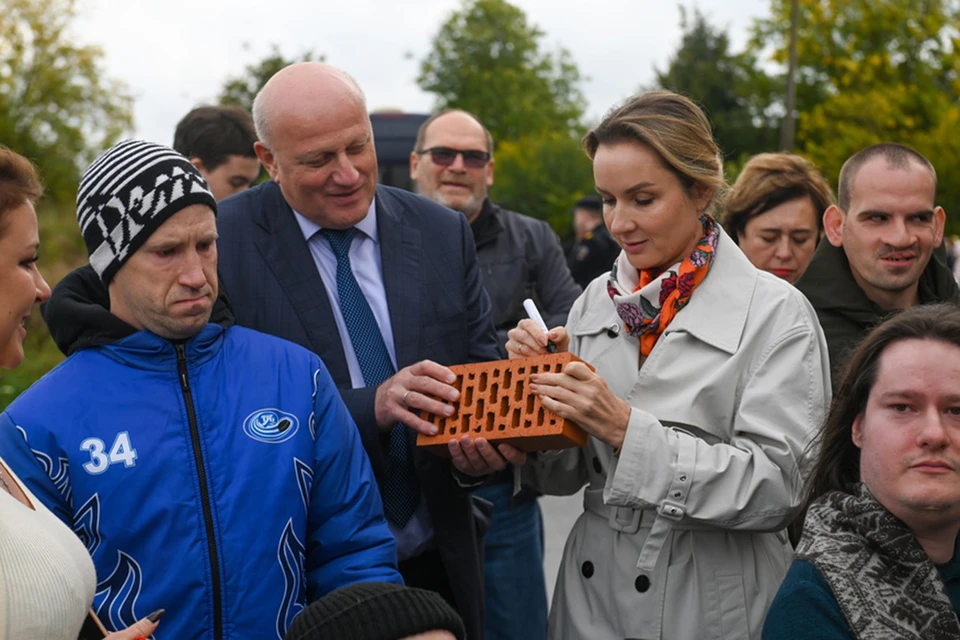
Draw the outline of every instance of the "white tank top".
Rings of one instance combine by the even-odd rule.
[[[0,640],[76,640],[88,609],[93,599],[96,583],[94,566],[84,546],[74,533],[36,499],[11,472],[3,474],[8,484],[17,482],[36,510],[28,508],[0,487]]]

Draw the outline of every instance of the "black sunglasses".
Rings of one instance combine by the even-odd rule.
[[[430,154],[433,162],[439,166],[444,167],[452,165],[458,155],[462,154],[464,165],[469,168],[476,169],[484,167],[490,160],[491,154],[485,151],[473,150],[462,150],[446,147],[435,147],[418,151],[418,155]]]

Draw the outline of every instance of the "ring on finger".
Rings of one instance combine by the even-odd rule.
[[[402,402],[406,408],[410,406],[407,403],[407,397],[411,391],[412,390],[408,390],[406,391],[405,391],[402,397]]]

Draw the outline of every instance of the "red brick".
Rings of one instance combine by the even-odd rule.
[[[447,443],[453,438],[458,438],[467,433],[475,437],[482,437],[495,444],[507,443],[525,451],[542,451],[586,445],[587,435],[580,427],[544,408],[539,396],[529,391],[529,376],[535,373],[560,372],[568,362],[583,361],[569,352],[534,357],[455,366],[449,367],[457,376],[454,386],[461,392],[460,401],[453,415],[447,418],[421,412],[421,417],[440,427],[436,436],[418,435],[417,445],[442,455],[448,455]]]

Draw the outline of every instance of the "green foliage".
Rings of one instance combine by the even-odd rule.
[[[254,64],[248,65],[242,74],[227,79],[219,96],[219,104],[239,106],[251,113],[254,99],[259,91],[274,74],[289,65],[298,62],[323,62],[326,57],[317,55],[312,51],[308,51],[294,59],[287,59],[282,56],[278,47],[275,43],[271,48],[271,53],[265,58]]]
[[[66,35],[76,14],[75,0],[0,0],[0,143],[29,158],[37,164],[45,183],[47,197],[38,210],[41,242],[41,268],[51,285],[72,268],[86,261],[86,257],[76,220],[74,204],[80,173],[92,160],[132,127],[132,99],[125,86],[108,78],[102,67],[103,53],[98,47],[76,45]],[[25,349],[28,358],[18,370],[0,372],[0,409],[63,358],[49,336],[39,314],[35,312],[30,318]]]
[[[34,161],[41,167],[49,196],[61,203],[73,202],[80,170],[117,139],[120,134],[132,128],[132,99],[124,86],[107,78],[102,68],[102,51],[96,47],[77,45],[70,41],[66,33],[76,14],[75,0],[0,0],[0,142]]]
[[[522,138],[516,141],[504,140],[497,151],[495,169],[495,181],[491,197],[507,208],[548,221],[561,237],[571,233],[571,212],[574,202],[583,195],[595,192],[591,164],[581,148],[578,138],[564,132],[553,132]]]
[[[923,0],[907,3],[897,0],[800,0],[797,57],[798,150],[817,164],[834,184],[844,160],[862,147],[887,140],[912,146],[929,158],[943,178],[960,172],[960,142],[951,129],[960,118],[956,100],[960,85],[958,58],[960,7],[958,0]],[[772,0],[771,17],[756,21],[750,46],[751,52],[767,51],[774,62],[786,61],[790,0]],[[960,183],[941,179],[937,200],[948,210],[948,228],[960,230],[956,214],[951,221],[950,212],[960,213]]]
[[[523,11],[505,0],[465,0],[462,8],[454,12],[442,25],[433,40],[431,50],[422,62],[417,82],[421,89],[436,96],[436,109],[459,108],[475,113],[482,119],[497,143],[548,132],[580,132],[585,99],[579,88],[581,76],[568,51],[562,47],[552,54],[542,49],[543,30],[529,23]]]
[[[866,90],[880,86],[913,85],[924,90],[956,90],[956,27],[960,6],[957,0],[916,0],[910,3],[899,0],[799,0],[797,63],[798,71],[798,109],[803,112],[841,92]],[[791,0],[771,0],[771,16],[755,22],[750,48],[754,52],[772,49],[772,59],[784,65],[787,59]]]
[[[687,95],[701,106],[711,121],[716,139],[726,158],[742,164],[748,156],[777,148],[780,123],[769,107],[776,101],[780,87],[776,79],[771,78],[758,66],[755,54],[748,52],[734,54],[730,49],[729,37],[726,32],[710,24],[699,8],[693,10],[692,19],[685,8],[681,7],[681,26],[683,34],[680,46],[663,71],[656,70],[656,86]]]
[[[544,51],[544,31],[529,23],[523,11],[505,0],[465,0],[462,7],[443,22],[433,40],[431,50],[422,62],[417,82],[420,88],[436,96],[436,110],[459,108],[476,114],[490,130],[496,146],[495,183],[490,196],[503,206],[549,221],[562,236],[570,234],[570,211],[575,200],[593,188],[591,165],[580,148],[579,138],[584,131],[582,121],[585,99],[580,89],[582,76],[567,50]]]

